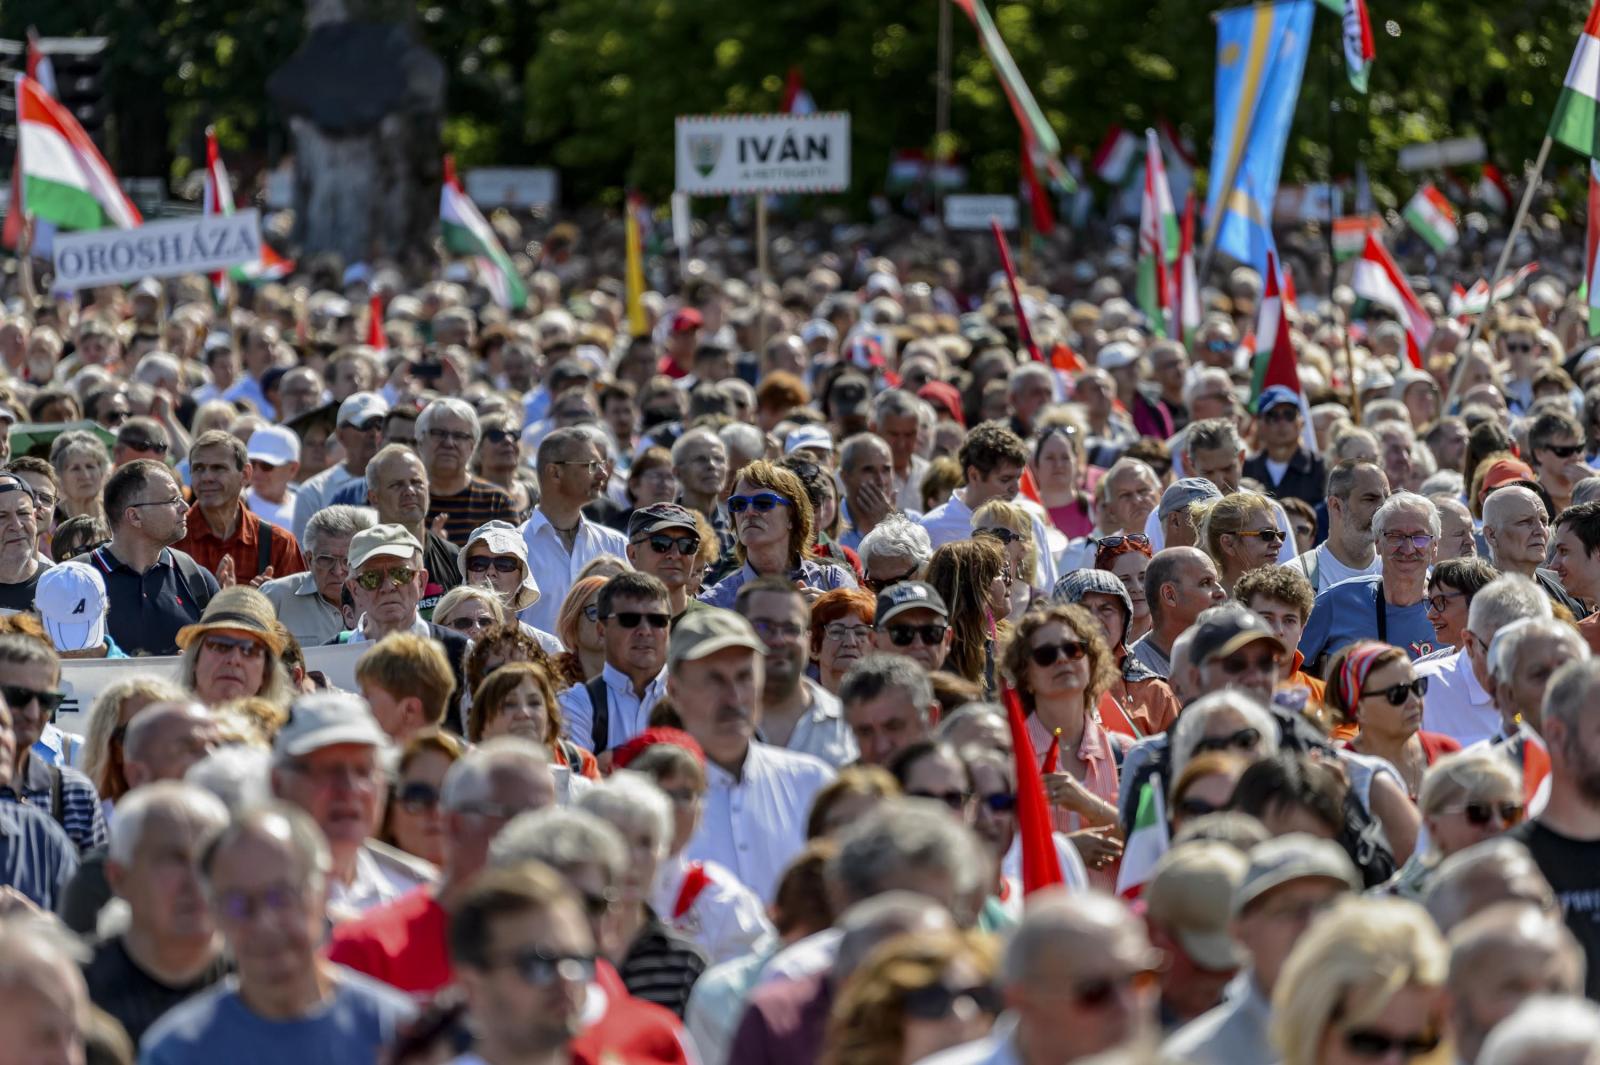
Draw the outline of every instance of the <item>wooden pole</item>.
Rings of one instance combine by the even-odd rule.
[[[23,213],[19,253],[19,280],[26,308],[31,315],[37,304],[32,265],[35,219],[31,213]]]
[[[932,186],[932,203],[941,238],[945,233],[942,209],[943,192],[939,176],[950,126],[951,64],[952,47],[951,0],[939,0],[939,8],[936,86],[936,128],[935,141],[929,173]]]
[[[764,289],[768,279],[767,195],[759,192],[756,196],[756,231],[758,287],[757,312],[758,316],[757,329],[757,353],[764,353],[766,338],[766,310]]]

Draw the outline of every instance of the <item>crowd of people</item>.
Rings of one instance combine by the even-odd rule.
[[[1546,276],[1489,310],[1481,340],[1430,293],[1428,339],[1342,290],[1288,307],[1302,388],[1251,389],[1261,278],[1240,268],[1203,291],[1204,324],[1180,340],[1137,312],[1112,275],[1083,277],[1069,293],[975,275],[950,256],[782,255],[773,281],[704,261],[638,302],[649,328],[632,331],[622,286],[560,225],[520,264],[531,301],[505,312],[465,262],[420,287],[360,263],[236,290],[220,304],[204,277],[147,282],[12,306],[0,328],[0,809],[0,1062],[701,1063],[708,1065],[1061,1065],[1076,1061],[1267,1065],[1580,1063],[1600,1052],[1600,784],[1600,492],[1600,363],[1578,294]],[[353,679],[330,680],[321,649],[352,645]],[[93,670],[93,701],[58,713]]]

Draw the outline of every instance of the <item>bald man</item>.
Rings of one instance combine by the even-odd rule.
[[[1548,510],[1539,495],[1530,488],[1520,485],[1508,485],[1489,494],[1483,505],[1483,531],[1493,564],[1503,573],[1517,573],[1537,581],[1552,601],[1566,607],[1575,618],[1583,618],[1588,612],[1582,604],[1567,592],[1554,572],[1543,568],[1551,535]]]
[[[1585,959],[1579,943],[1560,919],[1526,902],[1501,902],[1487,908],[1457,926],[1450,935],[1451,959],[1448,987],[1453,1001],[1459,1061],[1475,1061],[1490,1031],[1534,995],[1583,995]]]

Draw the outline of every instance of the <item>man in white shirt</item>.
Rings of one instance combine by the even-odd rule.
[[[1376,551],[1372,523],[1373,516],[1389,495],[1388,478],[1377,464],[1364,461],[1343,461],[1336,464],[1328,473],[1326,499],[1329,529],[1327,540],[1316,548],[1295,558],[1292,565],[1304,575],[1318,594],[1344,579],[1380,573],[1381,563]]]
[[[1095,488],[1098,519],[1095,528],[1086,536],[1073,540],[1059,556],[1058,571],[1064,574],[1080,568],[1092,568],[1100,539],[1117,533],[1140,534],[1146,522],[1157,509],[1162,497],[1161,484],[1154,471],[1147,463],[1135,458],[1119,458]]]
[[[240,399],[249,400],[269,423],[278,419],[273,405],[267,400],[261,380],[274,365],[280,339],[278,327],[268,321],[249,327],[241,337],[240,350],[243,372],[221,397],[230,402]]]
[[[972,515],[982,505],[994,499],[1012,501],[1016,498],[1028,452],[1020,438],[1000,422],[985,422],[971,430],[957,455],[967,480],[963,487],[953,490],[948,501],[928,512],[919,523],[928,532],[933,548],[972,536]],[[1055,561],[1048,550],[1040,550],[1033,586],[1040,588],[1052,588],[1058,573]],[[1049,541],[1041,519],[1036,514],[1033,521],[1034,543],[1042,545]]]
[[[765,678],[762,696],[761,738],[766,742],[817,757],[836,768],[854,762],[860,754],[843,715],[839,699],[806,676],[811,640],[810,608],[792,581],[770,575],[742,585],[735,599],[734,610],[747,619],[766,647]]]
[[[1489,692],[1491,680],[1487,652],[1497,632],[1522,618],[1552,618],[1551,604],[1540,588],[1527,578],[1512,574],[1497,578],[1474,595],[1469,610],[1464,649],[1451,657],[1416,663],[1416,676],[1429,678],[1429,687],[1425,694],[1422,729],[1450,736],[1465,746],[1490,738],[1501,729],[1501,717]]]
[[[581,508],[601,496],[610,474],[606,453],[584,427],[571,427],[553,431],[540,442],[536,460],[540,500],[531,517],[520,528],[528,548],[528,563],[542,590],[540,600],[520,613],[520,618],[537,629],[551,633],[557,629],[559,611],[579,571],[593,558],[604,553],[626,558],[627,539],[621,532],[586,519]]]
[[[626,743],[645,729],[652,709],[666,689],[667,630],[671,617],[667,588],[657,578],[641,572],[629,571],[611,577],[599,592],[597,625],[605,648],[605,664],[600,675],[581,685],[573,685],[562,692],[557,700],[566,726],[568,739],[598,755]]]
[[[381,447],[385,415],[389,412],[389,405],[381,396],[371,392],[358,392],[345,399],[337,409],[335,434],[344,452],[344,461],[313,476],[300,485],[295,500],[293,531],[298,541],[302,538],[307,523],[313,514],[330,504],[339,491],[365,478],[367,464]]]
[[[293,431],[278,425],[266,425],[255,429],[247,442],[247,455],[252,471],[245,504],[262,520],[285,529],[292,527],[296,504],[296,491],[292,483],[299,472],[300,439]]]
[[[668,694],[685,727],[706,752],[708,785],[701,825],[684,853],[692,860],[713,860],[733,871],[745,885],[770,904],[781,873],[805,845],[805,822],[817,792],[835,777],[832,768],[817,758],[760,743],[754,739],[760,720],[766,648],[747,620],[731,611],[714,608],[690,612],[680,619],[669,639]]]

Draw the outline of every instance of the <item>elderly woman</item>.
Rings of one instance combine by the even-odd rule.
[[[974,535],[998,541],[1005,553],[1009,571],[1015,578],[1010,584],[1008,616],[1020,617],[1033,599],[1032,583],[1038,570],[1039,545],[1035,543],[1032,517],[1022,506],[1011,502],[997,499],[981,505],[973,514],[970,524]]]
[[[1131,615],[1124,641],[1130,645],[1151,631],[1152,623],[1145,588],[1144,576],[1153,555],[1150,540],[1141,534],[1106,536],[1098,542],[1094,558],[1093,568],[1110,572],[1120,580],[1128,594],[1131,605]]]
[[[540,589],[530,569],[525,540],[515,527],[505,522],[492,521],[473,529],[459,555],[460,569],[467,584],[492,590],[501,598],[508,618],[535,604],[540,598]],[[549,653],[558,654],[564,649],[558,637],[529,626],[529,630]]]
[[[1191,759],[1172,783],[1167,806],[1171,836],[1175,836],[1188,821],[1227,809],[1236,784],[1248,765],[1244,759],[1228,752],[1207,752]]]
[[[1436,639],[1435,648],[1463,650],[1467,639],[1466,625],[1471,602],[1476,593],[1500,575],[1488,561],[1475,557],[1441,560],[1432,569],[1427,582],[1427,616],[1434,629]]]
[[[104,518],[102,495],[110,467],[110,458],[106,447],[94,433],[84,430],[71,430],[56,437],[51,446],[49,459],[61,485],[61,496],[58,502],[58,512],[63,519],[81,515]]]
[[[492,627],[513,623],[514,616],[509,613],[500,595],[490,588],[470,585],[460,585],[443,594],[434,608],[433,622],[462,634],[470,639],[476,639]]]
[[[709,963],[703,951],[663,923],[650,904],[659,866],[668,857],[673,835],[672,803],[656,784],[643,774],[620,772],[582,793],[575,805],[610,824],[622,838],[628,855],[625,867],[617,885],[618,898],[605,917],[618,947],[612,960],[628,993],[684,1015],[691,988]]]
[[[1398,772],[1413,800],[1419,794],[1426,769],[1441,757],[1460,750],[1460,744],[1447,735],[1422,731],[1423,698],[1428,686],[1428,677],[1418,677],[1410,659],[1401,648],[1375,641],[1358,641],[1337,654],[1330,663],[1324,698],[1325,706],[1339,717],[1339,724],[1354,725],[1359,731],[1345,746],[1361,754],[1383,759]]]
[[[1208,753],[1229,753],[1249,764],[1278,751],[1280,730],[1271,712],[1253,697],[1237,688],[1205,695],[1184,709],[1169,733],[1171,756],[1167,770],[1172,781],[1180,777],[1191,760]]]
[[[145,708],[156,702],[184,702],[189,698],[186,692],[174,682],[146,676],[131,678],[113,683],[101,691],[88,711],[88,724],[80,757],[83,770],[94,784],[108,815],[113,804],[129,791],[131,786],[125,776],[123,760],[123,740],[128,724]]]
[[[396,770],[396,781],[379,838],[407,853],[441,867],[444,863],[445,821],[440,805],[444,778],[451,765],[466,753],[466,745],[452,733],[438,729],[427,729],[412,736],[401,752]]]
[[[565,727],[556,700],[555,687],[549,672],[541,663],[514,661],[494,668],[474,689],[467,724],[467,738],[475,744],[504,735],[517,736],[538,744],[549,753],[551,764],[565,766],[575,773],[593,779],[598,775],[596,760],[592,754],[564,738]]]
[[[1055,602],[1081,606],[1097,621],[1114,660],[1118,678],[1100,699],[1096,709],[1106,727],[1133,739],[1164,732],[1177,717],[1180,706],[1167,683],[1128,651],[1128,634],[1133,608],[1125,586],[1111,572],[1101,569],[1079,569],[1071,572],[1057,581],[1051,597]]]
[[[615,752],[615,767],[650,777],[672,803],[674,826],[668,853],[656,875],[650,903],[658,916],[681,934],[697,943],[714,965],[762,949],[774,933],[760,899],[729,870],[713,861],[689,861],[684,852],[700,825],[707,783],[703,752],[691,736],[668,729],[649,729]]]
[[[211,706],[246,697],[259,696],[286,707],[292,694],[287,673],[281,661],[284,646],[274,625],[275,617],[271,603],[255,588],[241,585],[223,589],[212,598],[198,622],[180,629],[175,640],[182,653],[179,678],[201,703]]]
[[[818,666],[818,681],[826,691],[836,694],[844,675],[871,651],[873,643],[873,624],[875,616],[875,601],[872,595],[863,589],[836,589],[821,596],[811,608],[811,656]]]
[[[1348,898],[1315,921],[1290,952],[1273,993],[1270,1036],[1285,1065],[1348,1065],[1359,1062],[1402,1061],[1410,1065],[1449,1065],[1454,1059],[1451,1037],[1452,1018],[1446,987],[1450,957],[1448,947],[1426,911],[1415,903],[1398,899]]]
[[[1424,776],[1418,804],[1427,833],[1428,849],[1419,849],[1385,886],[1385,891],[1421,902],[1440,862],[1454,854],[1518,826],[1525,816],[1521,775],[1517,768],[1497,750],[1472,750],[1443,757],[1429,767]]]
[[[980,686],[989,695],[995,690],[994,667],[998,644],[1005,634],[1001,629],[1010,613],[1010,591],[1015,580],[999,543],[986,537],[948,543],[935,551],[927,569],[927,581],[945,601],[953,638],[943,669]]]
[[[1246,571],[1276,562],[1284,537],[1266,497],[1247,492],[1235,492],[1216,500],[1196,504],[1192,509],[1192,517],[1197,533],[1197,544],[1211,556],[1217,567],[1223,585],[1230,593],[1237,579]]]
[[[1029,464],[1039,488],[1040,497],[1054,526],[1069,540],[1089,535],[1095,526],[1091,498],[1085,476],[1088,466],[1084,452],[1084,432],[1075,424],[1046,424],[1040,432]]]
[[[863,586],[875,596],[891,586],[906,580],[919,579],[934,552],[927,531],[900,512],[892,512],[881,521],[862,540],[858,549],[864,572]]]
[[[759,576],[779,576],[799,583],[812,601],[824,591],[858,586],[849,567],[821,562],[815,558],[815,514],[804,486],[794,473],[764,460],[754,461],[738,472],[734,492],[726,502],[736,530],[735,554],[741,568],[700,594],[699,600],[713,606],[731,608],[740,587]]]

